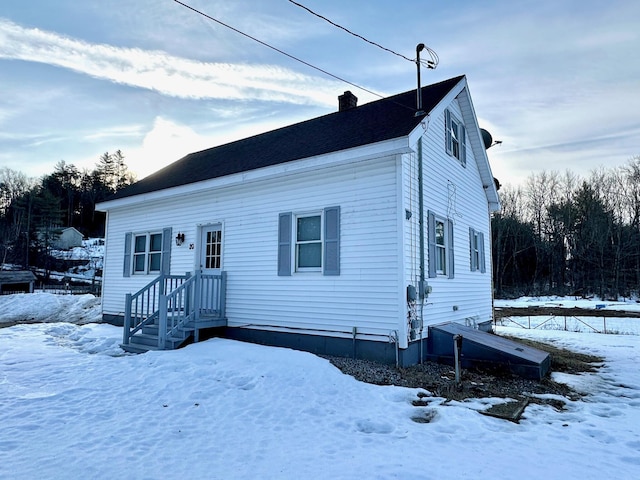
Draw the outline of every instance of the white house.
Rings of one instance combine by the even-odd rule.
[[[104,320],[125,325],[124,344],[128,349],[171,348],[205,327],[217,327],[227,337],[324,353],[410,364],[427,355],[428,326],[450,321],[476,326],[492,320],[492,279],[490,251],[490,212],[499,209],[499,198],[464,75],[421,88],[423,112],[416,112],[416,89],[357,107],[357,99],[349,91],[340,96],[337,112],[252,137],[191,154],[145,178],[96,206],[107,214],[102,303]]]

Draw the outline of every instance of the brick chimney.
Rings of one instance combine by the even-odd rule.
[[[345,91],[344,94],[338,97],[339,105],[339,111],[344,111],[353,108],[357,107],[357,97],[350,91]]]

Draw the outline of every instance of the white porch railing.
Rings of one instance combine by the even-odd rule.
[[[123,334],[123,345],[129,345],[132,336],[142,332],[145,326],[158,326],[158,348],[164,350],[167,346],[167,340],[175,336],[179,330],[189,328],[197,332],[199,320],[204,317],[208,319],[215,318],[224,318],[225,314],[226,286],[226,272],[216,275],[207,275],[198,272],[194,274],[187,273],[183,275],[161,275],[136,293],[126,295]]]

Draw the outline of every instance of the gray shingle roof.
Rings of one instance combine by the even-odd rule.
[[[170,188],[297,160],[406,136],[419,124],[423,117],[416,117],[416,90],[412,90],[350,109],[333,113],[226,144],[190,154],[115,194],[108,201]],[[459,76],[422,88],[422,107],[425,112],[430,112],[463,77]]]

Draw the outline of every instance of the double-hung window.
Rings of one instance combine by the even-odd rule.
[[[322,267],[322,246],[323,242],[322,233],[322,215],[319,213],[310,215],[300,215],[296,216],[295,257],[296,271],[319,271]]]
[[[326,276],[335,276],[340,275],[340,206],[332,206],[315,212],[297,213],[288,212],[279,214],[278,227],[278,276],[290,276],[295,272],[318,272]]]
[[[454,247],[453,242],[454,238],[453,223],[451,220],[436,216],[435,212],[427,211],[428,245],[428,269],[429,277],[445,276],[448,278],[454,278]]]
[[[134,238],[133,265],[133,274],[145,274],[149,273],[160,272],[161,267],[162,247],[162,232],[154,233],[136,234]]]
[[[170,273],[170,255],[171,253],[172,229],[168,227],[157,231],[135,233],[131,232],[125,234],[124,251],[124,259],[123,276],[128,277],[133,274],[138,275],[166,273]]]
[[[447,275],[447,248],[446,239],[445,222],[437,219],[435,221],[435,266],[436,274],[443,275]]]
[[[446,149],[447,153],[459,160],[462,165],[466,167],[466,133],[464,125],[447,109],[445,112],[445,127]]]
[[[469,231],[470,264],[470,270],[475,271],[486,272],[484,244],[484,237],[483,233],[470,228]]]

